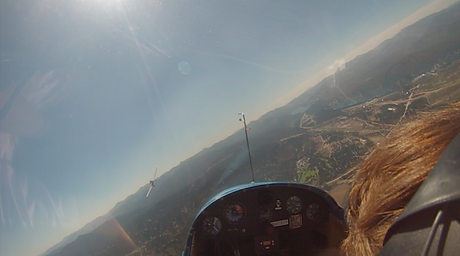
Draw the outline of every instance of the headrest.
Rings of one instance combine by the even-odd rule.
[[[458,135],[448,146],[433,169],[417,191],[402,213],[389,229],[384,240],[384,246],[378,255],[457,255],[460,251],[460,149],[460,135]]]

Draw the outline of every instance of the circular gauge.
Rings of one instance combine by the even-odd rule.
[[[273,215],[273,213],[269,210],[271,209],[264,209],[262,210],[261,210],[259,214],[259,218],[261,222],[267,222],[271,220]]]
[[[296,196],[291,196],[286,202],[286,210],[291,214],[295,214],[299,212],[302,208],[302,202],[300,198]]]
[[[241,221],[244,216],[244,209],[241,204],[235,203],[231,203],[226,206],[224,210],[224,215],[229,222],[235,223]]]
[[[219,234],[222,229],[222,224],[220,220],[216,217],[207,217],[203,222],[203,229],[204,233],[211,235],[215,235]]]
[[[318,204],[314,203],[314,204],[309,205],[307,209],[307,217],[312,220],[316,220],[319,216],[320,212],[320,208]]]

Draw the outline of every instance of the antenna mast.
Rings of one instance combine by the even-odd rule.
[[[252,177],[252,183],[254,183],[255,182],[252,161],[250,150],[249,142],[248,137],[248,132],[247,134],[248,129],[246,123],[246,121],[244,113],[237,114],[243,116],[238,120],[241,121],[244,123],[244,128],[246,139],[248,151],[250,165]]]

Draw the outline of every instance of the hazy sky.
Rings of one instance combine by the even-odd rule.
[[[407,21],[401,21],[431,2],[427,0],[342,0],[288,1],[198,0],[194,1],[108,0],[2,0],[0,4],[0,119],[0,255],[37,255],[83,225],[111,209],[114,205],[147,183],[157,165],[161,174],[202,149],[209,146],[240,128],[237,113],[243,111],[252,119],[275,107],[286,103],[342,62],[367,49],[404,26],[455,1],[447,0],[430,6]],[[383,36],[375,36],[391,27]]]

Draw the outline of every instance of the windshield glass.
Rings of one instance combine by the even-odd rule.
[[[460,100],[459,70],[460,64],[460,7],[457,0],[424,0],[350,1],[328,0],[289,1],[203,0],[66,0],[1,0],[0,8],[0,255],[180,255],[195,214],[210,198],[227,188],[251,182],[279,181],[309,184],[329,192],[341,206],[345,207],[354,166],[402,121],[418,113]]]

